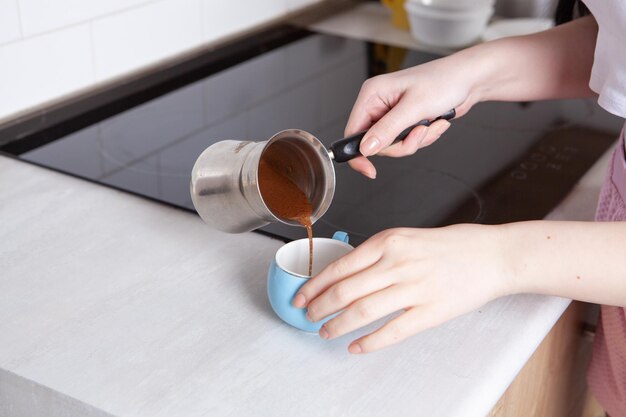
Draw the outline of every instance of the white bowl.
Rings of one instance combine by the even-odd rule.
[[[434,9],[442,10],[465,11],[470,11],[481,10],[490,7],[494,7],[495,3],[495,0],[406,0],[406,3],[412,3],[427,7]]]
[[[450,48],[459,48],[470,44],[479,39],[494,11],[494,7],[490,6],[479,9],[460,11],[445,10],[435,9],[412,2],[405,2],[405,8],[408,14],[411,32],[412,36],[418,41],[427,45]]]

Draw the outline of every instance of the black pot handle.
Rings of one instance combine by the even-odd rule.
[[[337,162],[345,162],[361,155],[359,149],[361,141],[367,132],[367,130],[339,140],[332,143],[329,149],[332,154],[333,159]],[[414,128],[420,126],[429,126],[436,121],[442,119],[449,120],[453,119],[456,115],[455,109],[453,109],[432,120],[422,120],[415,124],[408,127],[404,130],[394,139],[393,144],[394,144],[405,139]]]

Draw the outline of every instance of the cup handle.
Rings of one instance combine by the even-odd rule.
[[[345,243],[349,243],[349,237],[347,233],[342,231],[336,231],[333,235],[332,239],[341,241]]]

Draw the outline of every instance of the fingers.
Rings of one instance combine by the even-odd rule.
[[[425,129],[420,127],[416,128],[403,142],[390,146],[394,139],[408,126],[420,120],[414,104],[420,101],[415,97],[408,97],[405,85],[395,83],[387,76],[378,76],[366,81],[363,85],[352,109],[345,131],[347,136],[369,129],[360,145],[360,152],[365,156],[370,156],[376,154],[395,157],[406,156],[414,153],[420,148],[430,145],[449,127],[449,123],[443,120],[433,123],[430,128]],[[375,178],[376,171],[372,164],[362,160],[350,164],[354,169],[370,178]],[[468,110],[461,108],[461,112]]]
[[[371,179],[376,179],[376,170],[374,166],[371,161],[364,157],[358,157],[347,162],[353,169]]]
[[[380,86],[381,81],[385,86],[384,90],[389,94],[389,88],[388,81],[384,81],[385,76],[378,76],[367,80],[363,83],[348,120],[345,130],[345,135],[349,136],[368,129],[371,125],[385,115],[396,103],[400,95],[391,94],[392,97],[386,97],[383,99],[380,94],[382,90]],[[395,95],[396,99],[392,98]]]
[[[298,308],[303,308],[312,300],[327,289],[336,283],[369,267],[377,263],[380,259],[382,255],[382,250],[375,240],[370,239],[362,244],[358,247],[329,265],[318,275],[308,280],[301,288],[294,298],[293,305]]]
[[[450,126],[450,122],[446,120],[438,120],[432,124],[429,128],[429,134],[426,135],[420,146],[422,148],[430,145],[436,141],[445,131],[447,131]]]
[[[450,127],[450,123],[446,120],[438,120],[429,127],[421,126],[414,128],[404,140],[381,150],[377,155],[392,157],[401,157],[414,154],[417,150],[428,146],[433,143]],[[369,178],[376,179],[376,170],[372,162],[364,157],[358,157],[348,162],[353,169]]]
[[[307,315],[312,322],[318,321],[347,307],[361,298],[379,291],[392,285],[389,269],[383,266],[383,262],[379,261],[374,265],[334,284],[329,287],[318,296],[309,301]]]
[[[380,151],[377,155],[382,156],[398,157],[410,155],[416,152],[421,147],[421,143],[428,134],[431,129],[425,126],[418,126],[412,130],[406,138],[402,141],[392,145],[389,147]]]
[[[360,152],[365,156],[373,155],[389,146],[398,135],[408,126],[416,122],[419,115],[415,113],[415,106],[410,104],[408,98],[400,101],[375,123],[370,128],[361,142],[360,147]]]
[[[405,309],[415,304],[415,295],[412,287],[404,285],[394,285],[355,302],[339,315],[326,323],[320,331],[320,336],[326,339],[332,339],[343,335],[373,322],[394,312]]]
[[[400,342],[415,334],[440,324],[437,314],[427,308],[421,307],[415,307],[410,309],[406,312],[388,322],[376,331],[352,342],[348,349],[352,353],[356,354],[373,352]]]
[[[410,134],[401,142],[395,144],[379,152],[378,155],[392,157],[401,157],[414,154],[417,150],[425,147],[433,143],[450,127],[450,123],[446,120],[439,120],[427,127],[423,126],[419,126],[412,130]]]

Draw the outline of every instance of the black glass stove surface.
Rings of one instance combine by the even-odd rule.
[[[189,193],[190,171],[197,157],[205,148],[218,141],[228,139],[263,141],[286,127],[308,130],[326,144],[342,137],[345,124],[362,82],[373,75],[409,67],[439,57],[426,53],[298,30],[275,48],[255,48],[263,52],[242,58],[237,63],[206,74],[192,82],[63,136],[34,140],[39,146],[9,144],[2,149],[22,159],[190,210],[194,210]],[[592,101],[571,100],[530,103],[486,103],[476,106],[468,115],[455,121],[440,141],[410,157],[400,159],[374,158],[379,177],[372,181],[352,171],[347,164],[336,164],[336,193],[330,209],[313,227],[315,236],[331,236],[335,230],[345,230],[356,244],[375,233],[390,227],[430,227],[462,222],[494,223],[543,218],[565,195],[580,177],[617,137],[619,122],[602,112]],[[287,240],[306,236],[304,229],[273,223],[261,230]]]

